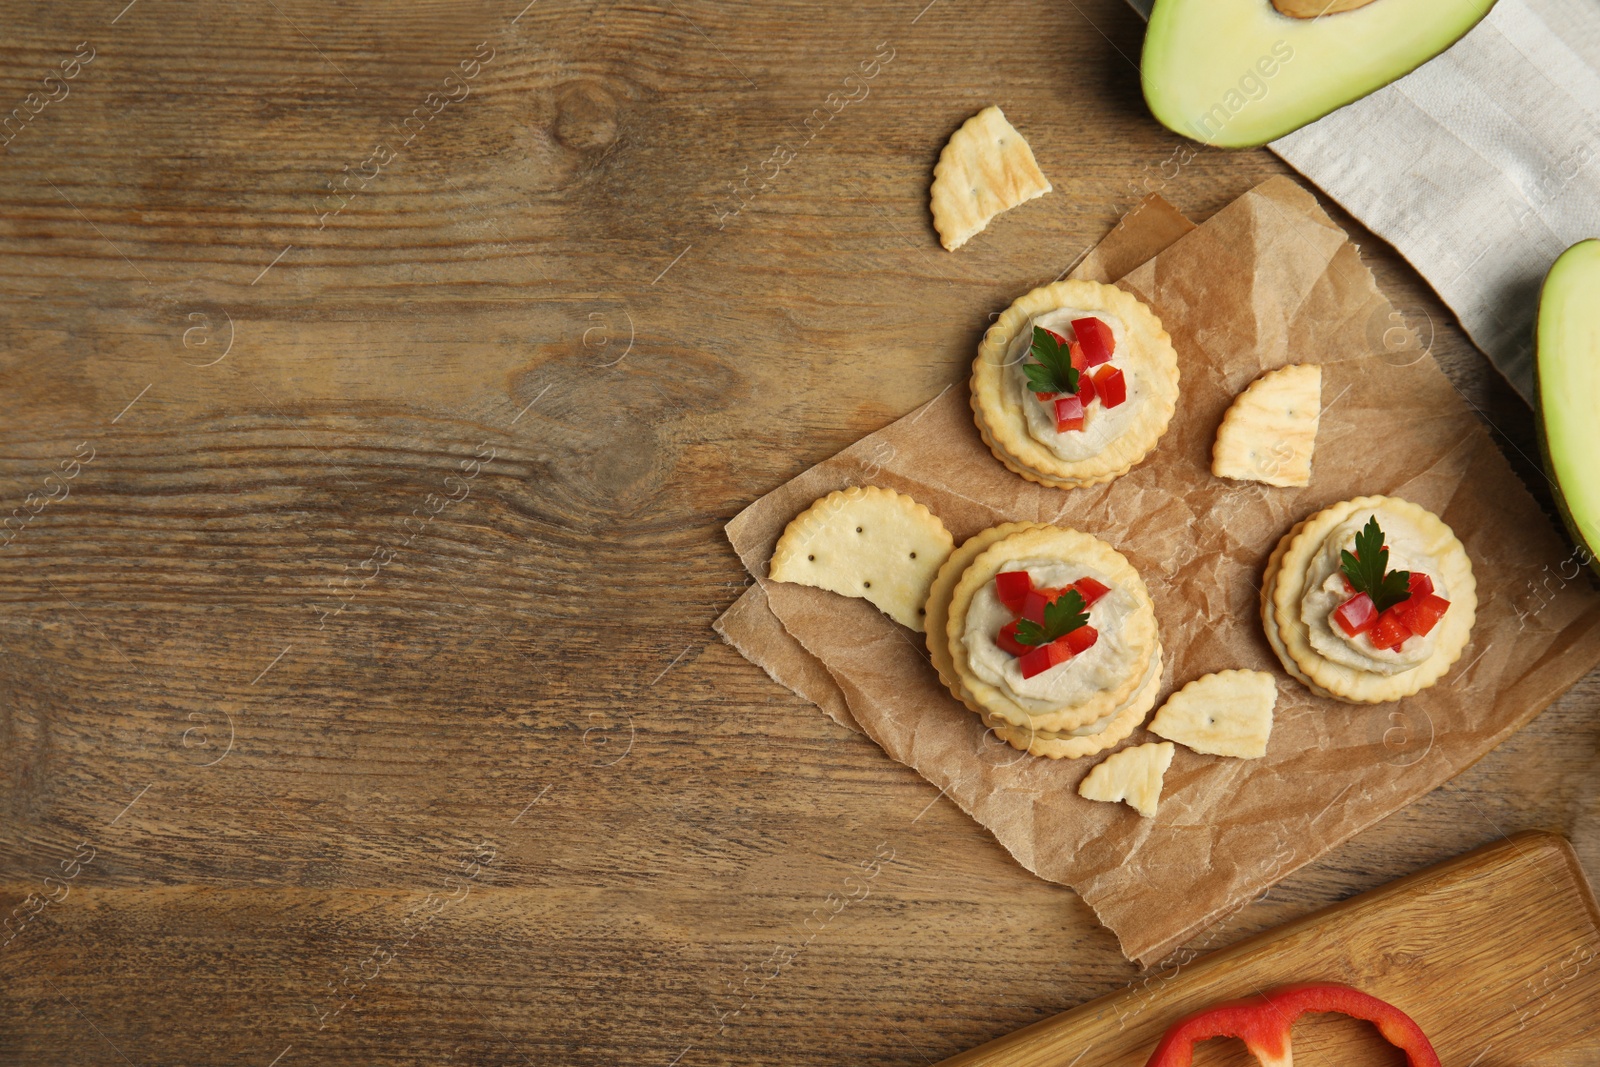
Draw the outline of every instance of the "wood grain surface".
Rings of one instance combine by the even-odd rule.
[[[20,1064],[924,1064],[1138,980],[1076,896],[1031,877],[924,781],[768,680],[708,629],[746,581],[719,528],[748,501],[959,380],[989,314],[1062,271],[1147,191],[1200,219],[1283,165],[1266,152],[1194,151],[1148,119],[1138,93],[1139,19],[1119,0],[747,5],[714,0],[352,3],[0,0],[0,515],[0,850],[0,1062]],[[1600,679],[1592,677],[1480,764],[1199,938],[1212,949],[1523,827],[1565,831],[1592,875],[1600,870]],[[993,101],[1029,139],[1056,192],[1004,216],[956,255],[939,249],[925,205],[931,168],[949,131]],[[1539,490],[1533,422],[1410,268],[1338,212],[1388,292]],[[1529,611],[1562,562],[1529,579]]]
[[[1130,987],[952,1058],[939,1067],[1142,1067],[1168,1028],[1190,1012],[1296,982],[1321,981],[1347,984],[1400,1006],[1425,1031],[1443,1063],[1568,1064],[1600,1061],[1600,909],[1568,843],[1560,836],[1535,832],[1516,835],[1262,934],[1189,965],[1174,965]],[[1404,1059],[1366,1024],[1335,1016],[1309,1015],[1292,1029],[1296,1060],[1376,1066]],[[1197,1047],[1201,1063],[1255,1063],[1241,1042],[1215,1041]]]

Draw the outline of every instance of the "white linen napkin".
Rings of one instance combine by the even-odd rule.
[[[1600,236],[1600,3],[1595,0],[1501,0],[1485,19],[1452,48],[1402,79],[1271,144],[1270,148],[1406,257],[1457,315],[1466,331],[1525,400],[1533,396],[1533,326],[1540,285],[1551,264],[1564,249],[1583,238]]]

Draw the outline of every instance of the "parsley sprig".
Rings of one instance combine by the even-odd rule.
[[[1037,362],[1024,364],[1024,369],[1032,391],[1040,393],[1060,393],[1077,394],[1079,385],[1079,371],[1071,365],[1070,346],[1060,341],[1046,329],[1034,325],[1030,354]]]
[[[1016,639],[1020,644],[1032,646],[1045,645],[1087,624],[1089,617],[1086,604],[1080,592],[1075,589],[1070,589],[1045,605],[1043,626],[1027,618],[1017,622]]]
[[[1379,613],[1410,597],[1409,571],[1387,571],[1389,553],[1384,544],[1385,537],[1374,514],[1355,538],[1355,554],[1345,549],[1341,553],[1342,570],[1356,592],[1367,594]]]

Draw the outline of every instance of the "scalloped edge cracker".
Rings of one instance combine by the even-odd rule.
[[[1220,478],[1257,482],[1278,487],[1304,487],[1310,483],[1315,441],[1320,420],[1322,367],[1315,364],[1298,364],[1277,368],[1258,377],[1233,401],[1218,429],[1213,450],[1212,474]]]
[[[1168,698],[1149,725],[1150,732],[1204,754],[1251,759],[1265,756],[1272,727],[1277,688],[1273,675],[1264,672],[1238,669],[1207,674],[1189,683]]]
[[[1158,641],[1158,627],[1149,593],[1137,570],[1116,549],[1092,535],[1063,527],[1045,526],[1015,533],[989,546],[964,570],[950,595],[946,624],[952,667],[961,689],[958,695],[979,715],[993,715],[1022,728],[1066,732],[1091,724],[1125,707],[1128,700],[1140,687]],[[1126,591],[1137,604],[1126,620],[1123,641],[1135,654],[1130,674],[1114,688],[1099,690],[1083,704],[1050,711],[1032,711],[1016,703],[1004,691],[976,676],[969,667],[964,641],[966,618],[976,592],[991,581],[1004,563],[1041,556],[1085,564],[1106,575],[1114,589]]]
[[[789,523],[776,546],[767,576],[772,580],[816,587],[843,595],[866,599],[896,621],[919,633],[924,629],[923,612],[931,584],[953,548],[953,539],[939,519],[912,497],[876,486],[856,487],[828,493]]]
[[[984,550],[1014,534],[1033,529],[1042,529],[1046,524],[1029,522],[1009,522],[978,532],[954,549],[941,566],[930,588],[924,615],[926,643],[932,662],[942,681],[955,697],[974,710],[978,710],[962,686],[955,669],[946,631],[949,610],[955,586],[966,569]]]
[[[1366,496],[1330,505],[1297,524],[1281,541],[1270,558],[1263,582],[1263,630],[1287,671],[1319,694],[1352,704],[1379,704],[1405,698],[1433,685],[1448,673],[1469,645],[1477,610],[1476,583],[1469,555],[1448,525],[1432,512],[1396,496]],[[1362,671],[1325,659],[1310,644],[1300,611],[1309,560],[1319,552],[1328,533],[1357,512],[1403,514],[1430,543],[1425,550],[1436,560],[1452,606],[1438,625],[1434,655],[1417,666],[1397,674],[1385,675]]]
[[[934,179],[930,191],[930,207],[942,246],[953,252],[984,229],[998,214],[1051,191],[1052,187],[1038,167],[1028,142],[1008,121],[998,106],[991,105],[974,115],[952,134],[934,169]]]
[[[1079,785],[1078,793],[1086,799],[1109,802],[1125,802],[1145,818],[1153,818],[1157,812],[1164,775],[1174,757],[1175,747],[1170,741],[1143,744],[1118,751],[1095,766]]]
[[[1084,280],[1054,282],[1034,289],[1015,300],[986,332],[971,366],[969,389],[974,421],[992,455],[1015,474],[1038,484],[1066,489],[1090,486],[1120,477],[1149,455],[1171,424],[1180,391],[1179,361],[1170,337],[1153,311],[1131,294],[1112,285]],[[1078,461],[1065,461],[1029,435],[1025,411],[1004,383],[1013,340],[1037,317],[1051,311],[1068,307],[1117,317],[1125,328],[1115,359],[1130,380],[1127,403],[1139,405],[1136,418],[1097,455]]]
[[[1114,746],[1133,734],[1155,705],[1161,685],[1164,668],[1164,651],[1158,641],[1142,688],[1119,710],[1093,724],[1070,731],[1045,731],[1012,725],[997,716],[985,716],[985,721],[995,734],[1014,748],[1026,751],[1032,755],[1055,759],[1074,759],[1096,754]]]

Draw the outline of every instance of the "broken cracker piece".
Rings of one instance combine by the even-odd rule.
[[[768,572],[772,580],[806,585],[868,600],[896,621],[918,632],[924,631],[923,610],[932,581],[953,548],[953,540],[939,519],[915,499],[885,488],[858,486],[826,495],[789,523],[777,544]]]
[[[1321,366],[1313,364],[1290,365],[1265,373],[1250,384],[1234,401],[1224,417],[1214,443],[1212,473],[1219,477],[1258,482],[1281,487],[1303,487],[1310,483],[1312,458],[1321,409]]]
[[[1201,676],[1170,696],[1150,724],[1151,732],[1201,753],[1250,759],[1266,754],[1277,691],[1276,682],[1272,674],[1248,670],[1228,670]]]
[[[1038,167],[1027,141],[1014,129],[997,106],[989,106],[965,122],[947,142],[936,165],[930,195],[934,223],[944,247],[952,252],[978,233],[998,214],[1051,191],[1051,186]]]
[[[1078,793],[1086,799],[1109,802],[1126,802],[1144,817],[1154,817],[1157,811],[1164,773],[1173,759],[1176,746],[1166,741],[1139,745],[1116,752],[1094,767],[1079,785]]]

